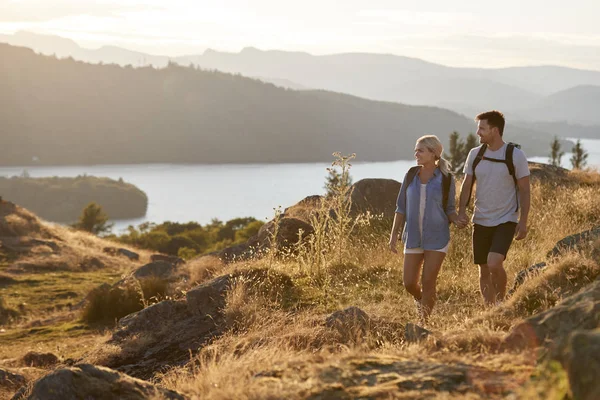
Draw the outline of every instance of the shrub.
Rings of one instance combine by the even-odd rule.
[[[105,284],[93,290],[88,296],[88,301],[83,311],[82,319],[89,323],[110,324],[127,315],[143,309],[143,301],[142,294],[138,286],[128,282],[124,287],[116,286],[112,287]]]

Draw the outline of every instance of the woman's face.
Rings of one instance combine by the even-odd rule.
[[[421,143],[416,143],[414,155],[418,165],[423,165],[431,163],[435,163],[435,154],[429,150],[426,146]]]

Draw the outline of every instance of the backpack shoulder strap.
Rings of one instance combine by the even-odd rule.
[[[509,173],[514,181],[515,189],[517,193],[516,200],[517,200],[516,213],[519,209],[518,185],[516,175],[513,156],[514,150],[516,146],[514,143],[509,142],[507,145],[505,158],[506,160],[505,162],[507,166]]]
[[[406,204],[406,200],[408,185],[413,181],[415,176],[416,176],[420,169],[420,166],[416,165],[418,166],[411,167],[408,171],[405,177],[405,182],[404,180],[403,185],[407,185],[405,190],[404,191],[404,199]]]
[[[516,184],[516,176],[513,158],[514,148],[515,150],[515,146],[512,142],[507,144],[506,155],[506,162],[509,172]]]
[[[472,194],[473,186],[475,182],[476,177],[475,170],[477,166],[483,158],[486,150],[487,150],[487,144],[482,144],[482,145],[477,154],[473,162],[472,170],[473,172],[473,176],[469,190],[469,194],[466,205],[467,204],[468,205],[470,201]]]
[[[475,169],[476,167],[480,162],[483,158],[486,150],[487,150],[487,144],[483,144],[477,154],[474,161],[473,162],[472,171],[473,169],[473,175],[475,178]]]
[[[449,199],[450,185],[451,185],[452,177],[451,173],[447,173],[447,174],[442,173],[442,184],[443,204],[443,208],[445,213],[446,211]]]

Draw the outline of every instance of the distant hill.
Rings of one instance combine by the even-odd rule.
[[[0,196],[5,200],[20,204],[48,221],[69,223],[77,221],[83,210],[89,203],[94,202],[101,206],[111,220],[139,218],[146,215],[148,203],[147,195],[134,185],[120,181],[89,176],[79,176],[74,178],[60,177],[36,178],[22,177],[0,178]]]
[[[345,93],[369,99],[448,108],[471,118],[475,113],[488,109],[501,109],[509,118],[534,121],[538,118],[545,118],[545,113],[529,112],[545,101],[546,96],[582,85],[600,85],[600,72],[555,66],[516,67],[495,69],[469,68],[455,68],[428,62],[414,58],[385,54],[352,53],[315,56],[304,52],[264,51],[249,46],[238,53],[221,52],[209,49],[200,54],[176,57],[156,56],[109,46],[93,50],[81,48],[74,42],[64,38],[21,32],[14,35],[0,35],[0,41],[32,48],[44,54],[55,54],[59,57],[71,56],[77,60],[95,63],[115,63],[121,65],[165,67],[170,61],[186,66],[193,64],[205,69],[212,69],[254,77],[286,88],[299,89],[313,88]],[[564,112],[566,119],[575,123],[590,123],[579,118],[580,114]],[[569,110],[577,108],[580,104],[574,104]]]
[[[600,86],[587,85],[583,86],[577,86],[554,94],[543,99],[526,111],[528,118],[541,121],[564,121],[570,123],[580,123],[588,125],[600,125],[600,113],[598,112],[600,105]],[[600,130],[597,130],[597,137],[600,137]]]
[[[453,129],[466,134],[476,128],[473,121],[449,110],[367,100],[343,94],[323,91],[294,91],[240,76],[173,65],[163,69],[122,67],[115,65],[97,65],[39,55],[28,49],[0,44],[0,56],[4,61],[0,66],[0,114],[3,145],[0,149],[0,165],[28,165],[35,156],[39,164],[107,164],[130,163],[254,163],[330,161],[332,151],[356,152],[360,161],[380,161],[412,158],[414,141],[425,133],[436,134],[445,140]],[[529,154],[546,154],[547,136],[531,130],[509,126],[507,135],[520,142]]]

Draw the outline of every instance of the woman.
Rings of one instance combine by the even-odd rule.
[[[435,135],[426,135],[417,140],[414,153],[417,163],[406,175],[398,196],[397,207],[389,242],[390,251],[397,253],[396,246],[400,234],[404,243],[404,268],[403,277],[405,289],[415,298],[418,312],[422,322],[426,322],[434,306],[436,294],[436,280],[449,246],[450,235],[449,228],[450,221],[462,227],[455,209],[455,187],[454,180],[450,172],[450,163],[442,158],[443,146]],[[421,267],[423,271],[420,286],[419,282]]]

